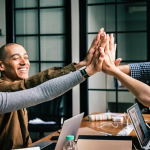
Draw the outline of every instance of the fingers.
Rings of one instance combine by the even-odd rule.
[[[101,46],[99,49],[100,53],[100,59],[104,59],[104,50]]]
[[[93,61],[96,65],[97,62],[95,61],[99,58],[100,54],[100,51],[97,49],[95,52],[94,56],[93,57]]]
[[[114,50],[116,53],[116,50],[117,44],[114,44]]]
[[[101,28],[98,33],[93,40],[93,41],[91,45],[89,50],[91,51],[95,51],[95,49],[99,43],[100,41],[100,37],[103,32],[104,32],[104,28]]]
[[[116,67],[119,66],[119,65],[122,60],[123,59],[120,58],[116,59],[115,63]]]
[[[109,47],[110,45],[110,50],[114,49],[114,40],[113,33],[111,33],[110,36]]]
[[[94,54],[92,61],[86,68],[86,71],[88,74],[90,76],[96,73],[97,72],[101,71],[102,69],[102,64],[101,66],[102,62],[99,66],[99,63],[100,51],[97,49]]]
[[[95,61],[96,59],[95,64],[96,66],[94,67],[98,69],[96,69],[97,71],[98,72],[102,71],[103,61],[104,61],[104,57],[105,53],[104,55],[104,50],[101,46],[99,49],[99,50],[96,51],[96,56],[95,54],[96,58]]]
[[[104,31],[104,28],[101,28],[98,33],[99,37]]]
[[[93,56],[95,52],[98,47],[98,45],[100,41],[100,35],[104,32],[104,28],[101,28],[98,33],[93,40],[93,41],[88,52],[86,56],[82,62],[83,65],[84,63],[84,66],[87,66],[92,62]]]
[[[96,71],[94,72],[100,72],[102,69],[102,65],[104,58],[104,49],[102,48],[100,48],[96,50],[94,55],[93,58],[91,65],[92,65],[94,70]]]
[[[100,36],[99,48],[100,47],[105,48],[105,47],[107,43],[107,37],[105,32],[103,32]]]
[[[100,50],[99,65],[99,66],[101,69],[102,70],[103,63],[104,59],[104,50],[101,46],[99,50]]]
[[[114,44],[114,37],[112,33],[110,35],[109,47],[110,53],[111,53],[114,60],[115,62],[116,49],[116,44]]]
[[[105,52],[108,56],[109,52],[109,35],[107,33],[106,37],[107,43],[105,47]]]

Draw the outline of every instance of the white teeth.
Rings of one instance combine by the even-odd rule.
[[[26,71],[28,69],[25,68],[23,68],[21,69],[18,70]]]

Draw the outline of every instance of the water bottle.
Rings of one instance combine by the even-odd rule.
[[[72,135],[68,135],[67,134],[66,139],[67,140],[63,147],[63,150],[77,150],[78,149],[76,144],[74,140],[74,136]]]

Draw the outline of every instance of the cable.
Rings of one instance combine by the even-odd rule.
[[[110,125],[114,128],[117,128],[118,127],[118,123],[113,123],[103,122],[101,123],[102,125],[96,127],[106,131],[113,132],[117,132],[115,131],[110,131],[102,128],[106,126],[106,125]],[[114,125],[115,124],[117,125]]]
[[[101,126],[98,128],[101,128],[105,126],[106,125],[110,125],[114,127],[115,128],[119,127],[118,126],[118,124],[117,123],[113,123],[103,122]],[[117,125],[112,125],[115,124]]]
[[[110,132],[117,132],[115,131],[110,130],[112,131],[109,130],[103,128],[107,125],[110,125],[114,128],[118,128],[119,124],[124,125],[122,124],[126,124],[128,123],[116,122],[102,122],[100,126],[97,126],[97,128],[99,128],[105,131]]]
[[[127,115],[128,114],[124,112],[125,116],[125,119],[127,123],[127,128],[129,125],[129,120],[131,118]]]
[[[136,144],[132,143],[134,148],[136,149],[134,150],[138,150],[135,145]]]

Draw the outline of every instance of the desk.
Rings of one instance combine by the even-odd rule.
[[[101,124],[105,122],[110,123],[112,123],[112,121],[97,121],[89,122],[88,120],[88,116],[84,117],[81,123],[80,128],[84,127],[88,127],[90,128],[98,131],[110,133],[110,134],[115,135],[127,125],[125,124],[121,124],[119,123],[117,128],[113,128],[112,125],[107,124],[107,127],[102,129],[103,128],[98,128]],[[57,136],[60,134],[57,131],[45,137],[40,140],[39,140],[34,143],[32,144],[34,144],[40,141],[52,141],[50,140],[52,136]],[[131,135],[128,135],[133,137],[133,142],[137,144],[137,140],[136,135],[134,130],[129,134]],[[145,121],[147,122],[145,123],[150,123],[150,114],[144,114],[143,116]],[[139,145],[136,146],[139,147]],[[98,113],[93,113],[96,114]]]

